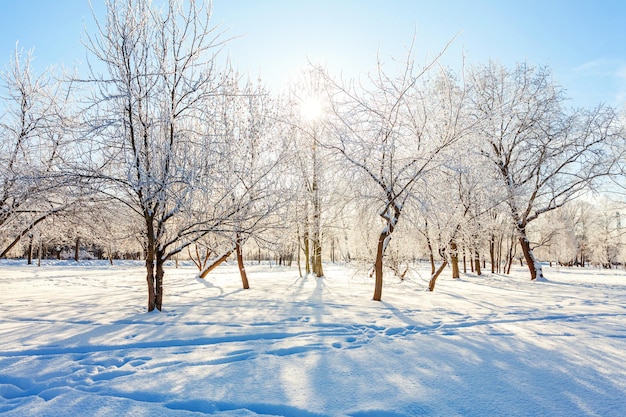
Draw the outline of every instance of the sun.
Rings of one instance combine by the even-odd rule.
[[[321,101],[316,98],[310,97],[302,100],[300,110],[302,118],[307,121],[313,121],[320,118],[322,114],[323,106]]]

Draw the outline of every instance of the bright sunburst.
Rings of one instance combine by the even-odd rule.
[[[301,116],[307,121],[312,121],[317,119],[321,116],[322,112],[322,102],[316,98],[311,97],[304,99],[301,103]]]

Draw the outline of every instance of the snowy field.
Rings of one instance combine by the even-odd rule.
[[[439,279],[435,293],[426,292],[427,265],[402,283],[388,275],[381,303],[371,301],[374,283],[365,274],[342,266],[324,265],[327,277],[299,279],[297,269],[250,265],[248,271],[252,290],[242,290],[235,265],[222,266],[208,276],[205,283],[195,279],[196,270],[188,266],[166,269],[164,312],[145,313],[147,293],[142,264],[68,263],[37,267],[5,261],[0,262],[0,414],[8,416],[342,416],[365,417],[436,416],[626,416],[626,272],[589,269],[544,269],[549,282],[531,283],[521,268],[512,277],[467,275],[453,282],[448,269]]]

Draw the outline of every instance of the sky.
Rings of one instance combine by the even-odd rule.
[[[626,104],[626,2],[622,0],[524,0],[517,1],[481,0],[213,0],[213,21],[231,40],[224,51],[240,71],[247,72],[254,78],[258,76],[272,88],[279,88],[306,67],[308,62],[325,65],[331,73],[349,78],[361,76],[374,68],[378,56],[388,65],[405,58],[407,49],[415,38],[416,62],[424,62],[436,55],[452,40],[440,61],[454,68],[496,60],[509,67],[521,62],[550,67],[557,82],[564,87],[574,106],[594,106],[601,103],[622,107]],[[94,20],[89,0],[0,0],[0,68],[5,68],[15,49],[34,50],[37,68],[58,65],[84,70],[86,53],[81,41],[85,39],[85,31],[93,33]],[[103,18],[105,0],[92,0],[94,13],[99,19]]]

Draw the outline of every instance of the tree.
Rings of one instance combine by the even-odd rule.
[[[1,75],[3,87],[0,121],[0,257],[6,256],[22,238],[29,235],[38,224],[68,208],[74,201],[64,169],[72,155],[68,148],[71,127],[69,113],[71,86],[55,79],[51,68],[37,75],[31,67],[33,54],[16,51],[8,68]]]
[[[473,114],[479,126],[476,132],[476,139],[482,155],[498,176],[500,185],[505,194],[504,198],[529,270],[532,280],[543,278],[542,267],[535,257],[527,229],[529,223],[535,220],[542,214],[560,207],[578,196],[580,192],[596,180],[612,172],[616,161],[612,147],[618,138],[619,128],[615,114],[611,108],[602,106],[589,110],[580,109],[566,110],[564,106],[564,92],[554,82],[548,69],[519,64],[511,71],[498,64],[491,63],[489,65],[476,67],[470,73]]]
[[[335,88],[331,95],[336,120],[333,128],[333,141],[328,145],[344,156],[365,186],[361,190],[378,208],[378,214],[384,224],[377,238],[374,266],[375,280],[374,300],[381,301],[383,282],[383,258],[406,203],[428,171],[437,168],[444,150],[453,145],[461,136],[464,130],[462,112],[463,91],[449,73],[442,71],[431,85],[425,75],[435,62],[421,68],[417,66],[409,51],[409,57],[395,77],[387,73],[379,60],[377,71],[369,77],[366,85],[346,84],[329,80]]]
[[[148,0],[111,1],[107,2],[107,17],[101,22],[96,19],[97,32],[88,38],[87,48],[99,64],[92,67],[92,82],[95,88],[91,101],[89,126],[92,140],[91,160],[86,162],[85,176],[101,179],[99,190],[118,199],[131,209],[143,225],[143,239],[148,283],[148,311],[162,308],[164,267],[165,261],[221,223],[225,215],[222,210],[213,217],[192,204],[197,191],[204,187],[201,181],[211,177],[209,171],[219,164],[222,155],[213,151],[212,144],[221,140],[210,135],[212,119],[211,102],[219,87],[219,72],[215,67],[215,56],[222,44],[221,37],[210,24],[210,6],[195,0],[187,2],[171,0],[162,8]],[[101,64],[104,75],[96,72]]]
[[[608,269],[613,267],[623,260],[620,257],[624,244],[624,234],[622,214],[623,208],[623,203],[617,203],[609,201],[605,198],[597,202],[594,208],[594,221],[590,228],[590,249],[589,258],[595,264]]]
[[[212,269],[228,258],[232,253],[236,254],[243,287],[248,290],[249,284],[243,260],[243,245],[251,238],[260,241],[267,230],[281,227],[276,214],[283,205],[287,196],[280,180],[285,153],[289,152],[290,145],[283,141],[273,99],[261,84],[248,81],[241,87],[238,73],[229,70],[230,76],[223,80],[223,93],[214,99],[216,114],[210,135],[222,138],[213,149],[219,149],[220,161],[210,173],[212,177],[204,179],[204,183],[213,184],[204,190],[198,198],[198,206],[218,207],[225,212],[212,218],[223,220],[217,229],[205,230],[213,238],[218,237],[223,251],[221,256],[201,270],[200,276],[204,277]]]
[[[303,73],[298,83],[292,86],[290,93],[290,103],[292,110],[288,116],[286,123],[292,127],[291,132],[294,139],[294,174],[298,182],[298,187],[301,191],[297,204],[298,210],[301,215],[297,222],[298,230],[302,229],[301,239],[306,261],[306,273],[312,272],[315,276],[320,277],[324,275],[322,262],[323,246],[323,215],[327,208],[328,184],[325,180],[324,175],[327,171],[329,154],[320,144],[324,142],[326,110],[322,98],[325,88],[324,79],[314,67]]]

